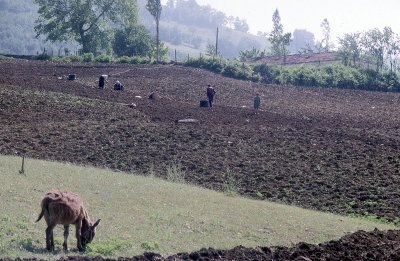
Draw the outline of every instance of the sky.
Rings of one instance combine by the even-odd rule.
[[[322,30],[320,25],[326,17],[330,23],[332,41],[336,42],[338,37],[342,37],[346,33],[352,33],[366,31],[376,28],[382,29],[386,26],[390,26],[395,33],[400,34],[400,0],[294,0],[196,0],[199,5],[209,5],[213,8],[222,11],[229,16],[231,15],[246,20],[250,28],[250,32],[255,34],[259,31],[264,32],[268,32],[272,31],[272,16],[275,10],[278,9],[285,32],[292,32],[296,29],[305,29],[311,32],[315,35],[316,40],[322,39]]]

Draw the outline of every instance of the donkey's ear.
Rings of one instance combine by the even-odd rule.
[[[98,224],[99,226],[99,224],[101,220],[102,219],[98,219],[93,225],[92,227],[95,228]]]

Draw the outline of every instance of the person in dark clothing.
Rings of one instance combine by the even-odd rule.
[[[104,88],[105,84],[106,81],[108,76],[106,75],[101,75],[99,79],[99,88],[102,89]]]
[[[124,89],[123,85],[117,80],[114,85],[114,90],[118,90],[123,91]]]
[[[215,93],[216,93],[214,89],[211,85],[210,83],[207,88],[207,95],[209,102],[210,107],[214,106],[213,105],[213,101]]]

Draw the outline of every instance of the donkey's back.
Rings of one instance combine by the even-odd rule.
[[[53,224],[55,225],[60,224],[64,225],[75,224],[80,218],[89,218],[83,204],[83,202],[80,196],[68,191],[52,190],[46,193],[41,203],[41,212],[37,220],[38,221],[44,216],[47,224]]]

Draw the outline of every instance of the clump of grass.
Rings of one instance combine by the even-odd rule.
[[[174,162],[167,166],[167,180],[171,182],[184,184],[185,182],[184,176],[185,178],[185,173],[182,169],[182,165],[179,163]]]
[[[111,256],[115,255],[116,251],[131,248],[133,245],[133,243],[129,241],[123,240],[119,240],[114,238],[110,238],[112,239],[108,239],[104,244],[93,242],[87,245],[85,252],[89,256],[96,256],[100,255],[107,256]]]
[[[225,174],[225,180],[223,184],[223,191],[225,195],[229,196],[234,197],[238,196],[238,189],[239,185],[237,180],[236,180],[234,175],[232,171],[228,168]]]
[[[141,244],[141,247],[147,251],[153,251],[157,249],[159,249],[159,243],[156,241],[150,242],[146,241]]]

